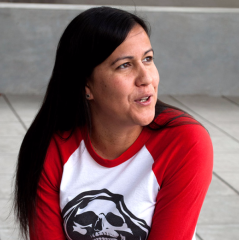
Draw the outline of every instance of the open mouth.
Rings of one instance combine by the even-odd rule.
[[[135,100],[135,102],[141,103],[145,103],[149,101],[150,101],[151,95],[149,96],[143,97],[139,99]]]
[[[150,96],[142,98],[138,101],[143,102],[147,102],[145,101],[149,100]]]

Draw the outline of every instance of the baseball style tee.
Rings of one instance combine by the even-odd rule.
[[[173,123],[167,128],[155,131],[145,126],[135,142],[120,156],[113,160],[102,159],[93,149],[86,128],[78,129],[66,140],[67,132],[63,136],[54,135],[50,143],[47,153],[37,192],[37,199],[35,227],[30,226],[30,239],[59,240],[150,240],[190,240],[195,239],[195,229],[200,210],[212,177],[212,161],[213,157],[211,141],[207,131],[193,119],[185,117],[175,118],[182,113],[175,110],[165,110],[155,119],[155,124],[162,125],[174,117]],[[177,125],[186,119],[192,124]]]

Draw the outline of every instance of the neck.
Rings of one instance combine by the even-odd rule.
[[[129,127],[111,126],[108,125],[106,126],[99,123],[95,124],[93,123],[91,135],[90,137],[92,145],[97,154],[103,158],[111,160],[116,158],[118,157],[123,153],[133,144],[140,134],[143,128],[142,126],[133,126]]]

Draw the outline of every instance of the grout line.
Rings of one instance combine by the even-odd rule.
[[[225,97],[227,96],[222,96],[222,98],[223,98],[237,106],[239,106],[239,104],[238,103],[234,101],[229,98]]]
[[[190,108],[184,104],[180,102],[180,101],[173,97],[174,96],[169,95],[172,99],[179,103],[184,107],[189,110],[193,113],[198,116],[202,119],[208,123],[212,126],[214,127],[229,137],[238,143],[239,143],[239,140],[222,129],[216,125],[215,125],[207,119],[202,116]]]
[[[239,195],[239,191],[232,186],[221,177],[215,172],[213,170],[213,175],[215,176],[225,184],[237,194]]]
[[[196,235],[199,240],[203,240],[203,239],[197,232]]]
[[[12,111],[23,127],[27,132],[27,127],[26,126],[16,111],[13,107],[9,100],[8,99],[5,94],[2,94],[2,96]]]

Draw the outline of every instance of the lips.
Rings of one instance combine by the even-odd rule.
[[[140,103],[146,103],[151,101],[152,94],[148,94],[150,95],[146,95],[139,97],[141,98],[136,99],[135,102]]]
[[[146,102],[149,98],[150,97],[145,97],[143,98],[142,98],[138,101],[142,102]]]

